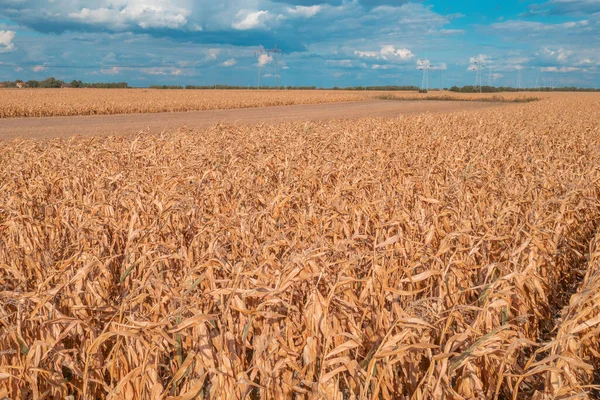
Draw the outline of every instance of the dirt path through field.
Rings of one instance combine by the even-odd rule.
[[[315,121],[333,119],[370,117],[393,117],[401,115],[428,113],[443,113],[473,110],[496,106],[501,103],[484,102],[418,101],[380,101],[372,101],[303,105],[240,109],[202,111],[152,114],[130,114],[68,117],[47,117],[0,119],[0,140],[6,139],[23,138],[45,139],[81,135],[121,135],[134,134],[143,130],[156,133],[181,127],[196,128],[206,128],[222,122],[240,124],[274,123],[288,121]]]

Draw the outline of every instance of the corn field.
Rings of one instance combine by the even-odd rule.
[[[528,104],[508,104],[475,112],[376,119],[253,126],[219,125],[205,131],[182,130],[157,136],[0,141],[0,397],[27,399],[512,399],[599,398],[600,390],[600,95],[562,93]]]
[[[193,90],[128,89],[16,89],[14,90],[0,90],[0,118],[93,115],[102,115],[136,113],[178,112],[275,106],[302,104],[314,104],[363,100],[372,97],[359,92],[301,91],[269,91]]]
[[[549,96],[550,94],[541,94],[507,93],[500,95],[479,95],[444,92],[431,92],[428,96],[412,92],[340,91],[306,90],[279,91],[267,90],[175,90],[141,89],[5,89],[0,91],[0,118],[99,115],[143,113],[178,112],[261,107],[357,101],[375,99],[391,99],[418,100],[430,97],[448,100],[452,99],[463,100],[490,100],[517,99],[534,96]]]

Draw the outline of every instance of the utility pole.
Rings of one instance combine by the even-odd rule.
[[[261,63],[261,56],[266,54],[267,56],[272,57],[275,64],[277,85],[278,91],[280,88],[280,77],[278,63],[278,55],[283,55],[282,50],[278,49],[276,44],[273,49],[266,49],[261,45],[257,51],[255,51],[255,57],[258,57],[258,84],[257,88],[260,89],[260,85]]]

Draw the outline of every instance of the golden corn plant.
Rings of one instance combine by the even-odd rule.
[[[248,126],[219,125],[204,131],[182,130],[157,136],[0,141],[0,397],[43,399],[149,399],[245,399],[297,398],[314,399],[506,399],[598,397],[598,372],[598,223],[600,219],[600,128],[597,113],[600,97],[593,94],[560,94],[531,103],[507,104],[474,112],[351,121]]]
[[[494,101],[527,101],[540,97],[548,97],[553,95],[546,93],[464,94],[445,92],[431,92],[426,95],[410,92],[353,91],[301,90],[280,91],[268,90],[172,90],[150,89],[5,89],[0,91],[0,118],[23,117],[37,117],[145,113],[178,112],[308,104],[315,104],[379,99],[400,100],[458,100],[475,101],[479,100]]]

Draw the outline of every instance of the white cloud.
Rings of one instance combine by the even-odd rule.
[[[261,54],[258,59],[258,62],[259,66],[264,66],[272,62],[273,61],[273,57],[271,55],[267,54]]]
[[[362,57],[369,58],[376,58],[379,56],[379,52],[372,52],[364,51],[366,52],[360,51],[355,51],[354,54],[362,58]]]
[[[542,72],[564,73],[572,72],[576,72],[581,70],[580,68],[572,67],[559,67],[561,68],[555,67],[543,67],[539,70]]]
[[[179,76],[183,74],[183,70],[176,68],[170,68],[154,67],[152,68],[141,68],[140,71],[145,74],[152,75],[164,75]]]
[[[241,10],[237,15],[240,19],[232,24],[232,28],[239,30],[263,29],[267,28],[266,22],[272,19],[273,15],[268,11],[257,11],[253,12],[246,10]]]
[[[47,69],[46,67],[42,65],[39,65],[32,68],[33,73],[34,72],[37,73],[45,71]]]
[[[106,69],[101,69],[100,72],[101,74],[110,75],[116,75],[120,73],[121,71],[121,69],[117,67],[112,67],[114,68]]]
[[[491,64],[491,60],[489,56],[482,54],[479,55],[475,57],[471,57],[469,60],[469,66],[466,70],[473,71],[478,70],[478,66],[487,66]]]
[[[14,39],[16,35],[16,31],[4,30],[0,30],[0,53],[14,51],[16,48],[13,42]]]
[[[379,51],[363,51],[355,50],[353,54],[361,58],[373,58],[379,60],[402,62],[410,61],[415,55],[409,49],[403,48],[396,48],[392,45],[383,45]]]
[[[505,76],[502,74],[495,73],[491,75],[493,80],[497,80],[502,78]]]
[[[544,48],[540,51],[535,53],[535,57],[536,56],[547,63],[554,63],[556,62],[562,64],[566,63],[573,53],[573,51],[562,48],[554,49]]]
[[[314,5],[312,6],[297,6],[293,8],[289,7],[287,8],[287,12],[289,16],[293,17],[306,18],[312,18],[321,11],[322,7],[321,5]]]
[[[447,63],[445,63],[433,64],[430,60],[426,59],[424,60],[418,59],[416,65],[417,65],[417,69],[428,68],[429,70],[438,71],[443,71],[448,69]]]
[[[454,35],[460,35],[465,34],[465,30],[455,29],[442,29],[438,31],[434,33],[436,33],[447,36]]]
[[[234,59],[230,59],[226,61],[221,64],[225,67],[231,67],[236,65],[237,63],[238,62]]]
[[[417,65],[417,69],[431,69],[431,64],[430,60],[426,59],[424,60],[418,59],[416,65]]]
[[[390,59],[398,59],[402,61],[407,61],[413,58],[414,54],[409,50],[405,48],[401,48],[397,49],[392,45],[387,45],[382,47],[380,53],[383,59],[387,60]]]
[[[342,60],[326,60],[326,65],[335,67],[350,68],[354,66],[352,60],[346,59]]]
[[[375,64],[370,67],[374,70],[378,70],[380,69],[384,70],[391,69],[392,67],[392,65],[385,65]]]
[[[417,65],[417,69],[422,69],[426,68],[430,70],[437,71],[444,71],[448,69],[448,65],[444,62],[440,62],[439,64],[435,64],[431,62],[431,60],[426,59],[424,60],[418,59],[416,65]]]
[[[471,57],[469,61],[470,64],[481,63],[489,63],[490,59],[490,57],[486,55],[482,54],[481,54],[476,57]]]
[[[206,56],[207,59],[212,60],[216,60],[221,52],[221,50],[220,49],[216,49],[212,48],[214,49],[209,49],[205,52]]]
[[[348,73],[346,72],[335,72],[337,73],[333,73],[332,76],[337,79],[341,78],[348,75]]]
[[[124,30],[132,26],[137,26],[143,29],[150,29],[155,28],[162,29],[166,28],[173,29],[179,29],[186,25],[191,12],[184,8],[174,6],[171,2],[159,1],[161,0],[147,1],[131,0],[125,2],[121,0],[121,7],[83,8],[77,12],[68,13],[69,17],[82,23],[92,25],[107,25],[113,29],[118,30]]]

